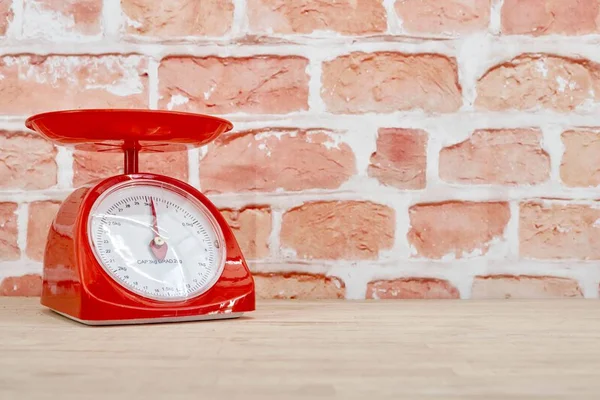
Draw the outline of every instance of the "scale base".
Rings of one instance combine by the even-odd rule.
[[[52,311],[64,317],[79,323],[90,326],[104,326],[127,325],[157,324],[164,323],[190,322],[201,321],[221,320],[228,319],[237,319],[244,315],[244,312],[220,314],[176,317],[157,318],[141,319],[119,320],[83,320],[62,312],[50,309]]]
[[[203,194],[188,184],[162,175],[146,173],[113,176],[94,183],[89,183],[75,190],[61,205],[50,227],[44,257],[42,293],[40,304],[72,320],[88,325],[114,325],[230,319],[255,310],[255,291],[254,280],[233,233],[223,215]],[[93,204],[102,193],[123,182],[137,180],[161,182],[181,188],[202,203],[214,217],[224,236],[226,250],[223,271],[212,287],[198,296],[186,300],[165,302],[143,297],[122,287],[109,276],[96,259],[87,236],[87,225]]]

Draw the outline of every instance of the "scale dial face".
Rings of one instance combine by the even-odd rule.
[[[213,216],[201,203],[178,187],[166,183],[149,180],[135,180],[117,185],[103,193],[93,206],[88,225],[88,239],[98,262],[112,279],[130,291],[147,298],[162,301],[181,301],[200,295],[212,287],[223,271],[225,260],[225,248],[223,234]]]

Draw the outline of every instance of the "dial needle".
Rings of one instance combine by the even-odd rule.
[[[158,228],[158,222],[156,208],[154,202],[152,198],[150,198],[150,202],[151,210],[153,218],[153,230],[154,236],[150,243],[150,248],[155,258],[162,261],[165,257],[167,253],[168,249],[168,245],[160,235]]]

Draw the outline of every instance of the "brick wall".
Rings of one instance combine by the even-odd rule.
[[[600,6],[598,0],[396,0],[84,0],[1,0],[0,108],[2,132],[0,136],[0,294],[38,294],[45,232],[57,206],[72,187],[89,179],[119,172],[120,158],[76,153],[54,146],[22,130],[24,118],[35,112],[72,107],[122,107],[179,110],[219,115],[234,121],[235,131],[205,148],[185,154],[145,157],[140,161],[146,170],[171,174],[202,189],[224,211],[252,265],[261,297],[366,298],[598,297],[600,277],[600,208],[596,202],[600,180],[600,56],[597,50]]]

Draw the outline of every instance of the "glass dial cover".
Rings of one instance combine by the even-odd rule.
[[[126,289],[146,298],[162,301],[179,301],[198,296],[212,287],[223,271],[225,258],[223,234],[211,213],[197,200],[178,187],[166,183],[149,180],[135,180],[117,185],[103,193],[93,205],[88,226],[88,237],[96,259],[109,276]]]

